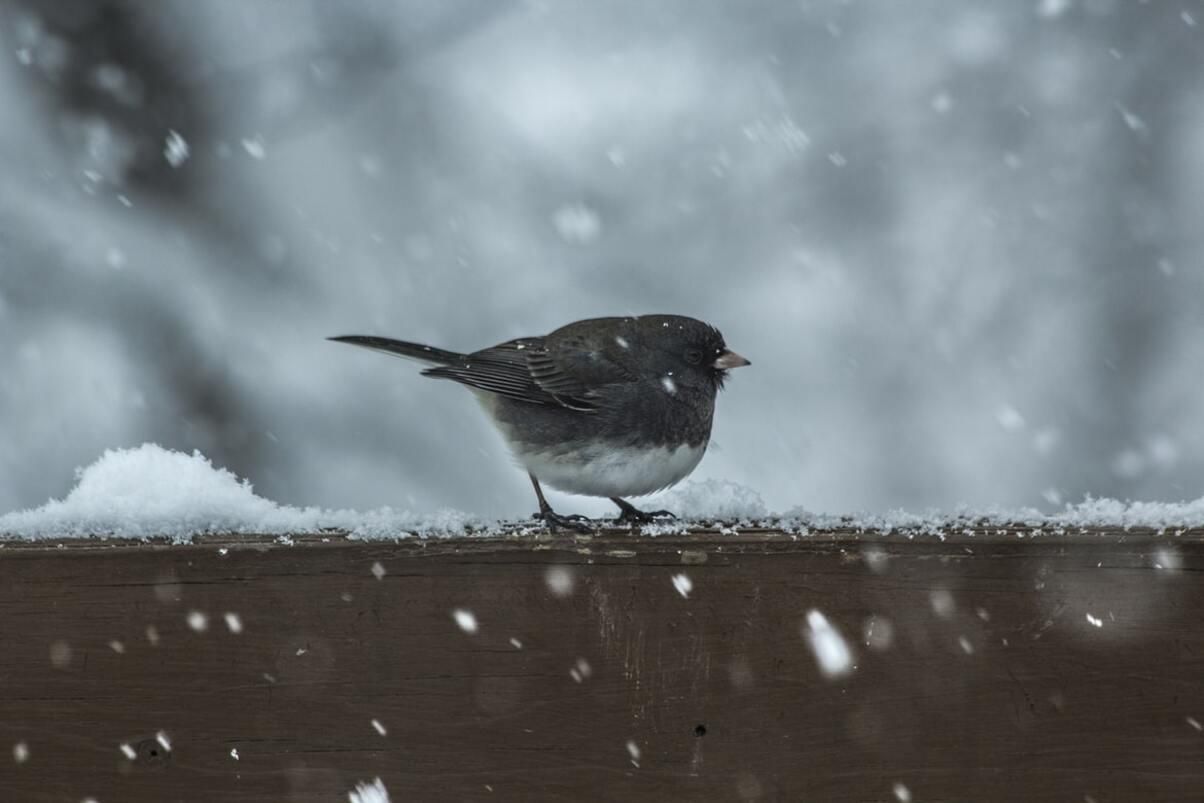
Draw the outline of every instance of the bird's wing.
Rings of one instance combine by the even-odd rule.
[[[516,339],[466,355],[455,363],[426,370],[423,375],[451,379],[476,389],[494,393],[523,402],[562,407],[583,412],[596,412],[602,407],[598,390],[605,385],[631,381],[633,377],[597,349],[591,349],[588,343],[559,342],[551,343],[541,336]]]

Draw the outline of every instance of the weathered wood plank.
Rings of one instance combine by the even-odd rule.
[[[308,538],[286,547],[264,539],[211,538],[197,545],[7,544],[0,552],[0,747],[27,744],[29,760],[0,759],[0,799],[25,801],[338,801],[358,781],[381,776],[395,801],[533,800],[750,800],[891,801],[902,783],[916,800],[1137,801],[1204,800],[1204,542],[1203,535],[1101,532],[1035,538],[992,532],[946,539],[831,533],[798,538],[774,533],[640,537],[461,539],[384,543]],[[800,629],[810,609],[822,611],[853,648],[855,668],[842,678],[824,678]],[[546,572],[564,566],[574,585],[565,597],[551,593]],[[473,611],[480,630],[465,634],[452,619],[453,608]],[[687,574],[694,588],[684,599],[671,579]],[[208,614],[207,631],[190,629],[191,611]],[[228,632],[226,612],[237,613],[244,632]],[[154,741],[160,729],[170,738],[170,753]],[[132,762],[118,748],[124,742],[140,752]],[[627,742],[640,748],[636,767]]]

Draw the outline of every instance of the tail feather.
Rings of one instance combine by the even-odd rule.
[[[359,346],[395,356],[398,356],[433,365],[448,365],[462,360],[466,355],[421,344],[380,337],[370,336],[348,335],[327,338],[329,340]]]

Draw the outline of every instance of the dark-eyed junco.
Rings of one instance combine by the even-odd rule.
[[[538,498],[541,518],[550,526],[577,527],[581,517],[556,515],[544,498],[540,482],[569,493],[608,497],[621,509],[620,522],[643,521],[665,512],[644,513],[622,498],[643,495],[674,485],[696,468],[708,445],[716,396],[731,368],[748,365],[749,361],[728,349],[718,329],[695,319],[671,314],[589,319],[571,323],[541,337],[523,337],[467,354],[382,337],[344,336],[329,338],[430,364],[422,375],[453,380],[469,387],[504,436],[516,458],[528,472]]]

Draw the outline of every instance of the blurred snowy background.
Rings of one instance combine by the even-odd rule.
[[[696,474],[755,487],[772,509],[851,510],[993,504],[1054,509],[1087,495],[1176,500],[1204,495],[1204,3],[1125,0],[795,0],[791,1],[325,0],[0,0],[0,513],[62,495],[103,449],[151,442],[208,455],[281,503],[363,507],[462,508],[484,515],[521,516],[535,509],[528,483],[464,390],[419,377],[414,365],[323,341],[328,334],[378,333],[466,350],[595,315],[674,311],[712,321],[754,366],[736,373],[720,401],[713,449]],[[611,510],[611,505],[552,499],[565,512]]]

